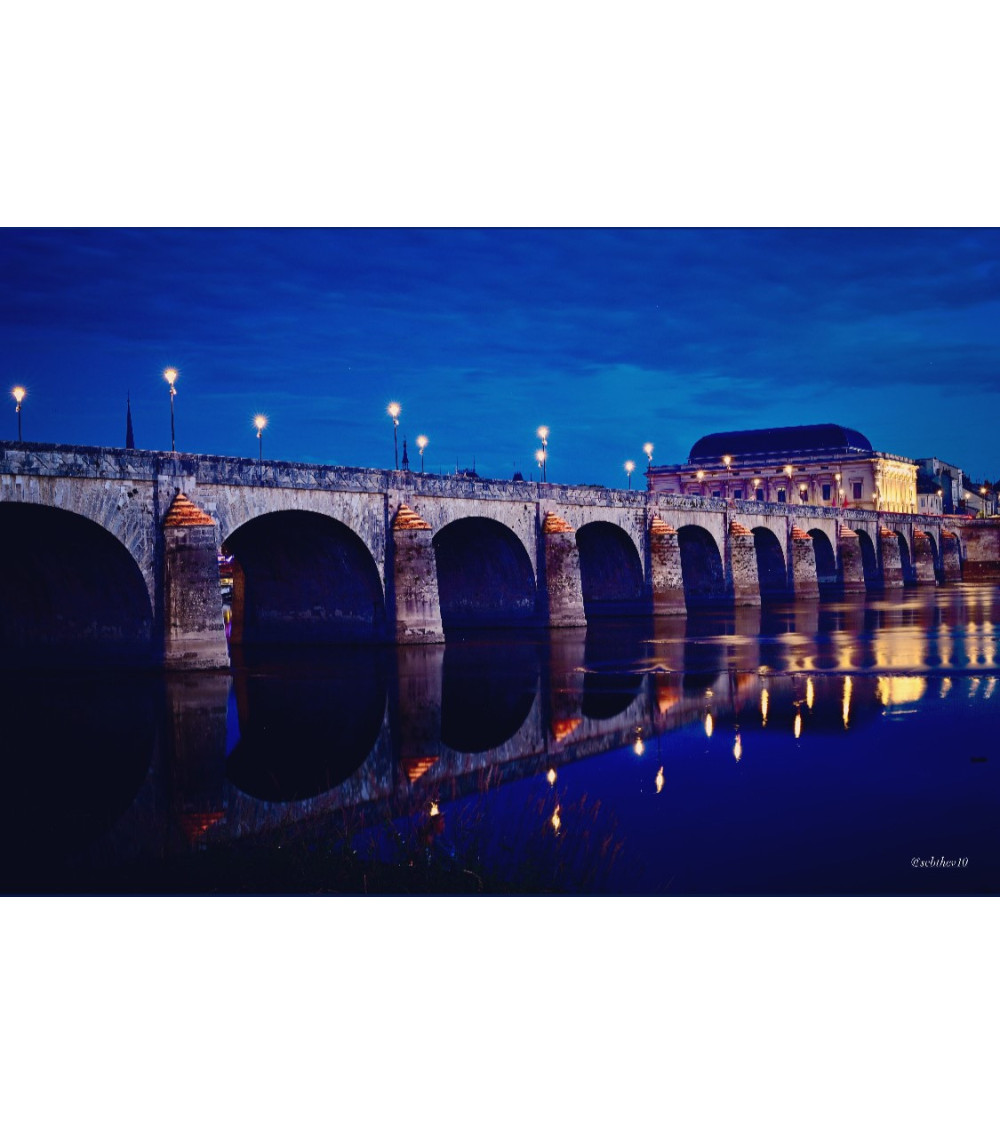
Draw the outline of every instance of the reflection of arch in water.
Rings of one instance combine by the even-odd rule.
[[[441,740],[450,749],[463,753],[477,753],[500,747],[518,732],[529,715],[537,693],[539,674],[538,652],[531,641],[513,641],[505,639],[501,644],[491,645],[488,640],[447,645],[444,654],[442,678],[441,719]]]
[[[865,584],[867,588],[875,588],[880,584],[881,576],[874,544],[868,532],[862,528],[856,528],[861,555]]]
[[[385,713],[387,688],[386,655],[378,648],[360,646],[329,651],[321,662],[312,654],[299,656],[298,667],[288,668],[289,654],[282,653],[283,667],[280,673],[269,672],[266,666],[234,668],[234,681],[239,717],[239,739],[227,760],[227,778],[241,791],[260,800],[283,802],[309,798],[333,789],[357,771],[374,747]]]
[[[511,529],[495,520],[481,517],[464,517],[445,525],[433,536],[442,622],[445,631],[472,626],[505,626],[530,621],[536,614],[536,585],[530,558],[521,541]]]
[[[754,539],[759,586],[762,599],[784,597],[788,592],[787,569],[781,545],[773,531],[766,527],[760,526],[752,528]]]
[[[821,591],[835,587],[838,582],[838,573],[836,557],[833,545],[825,532],[817,528],[808,530],[812,540],[816,560],[817,580]]]
[[[723,601],[727,595],[722,558],[717,543],[709,531],[697,525],[683,525],[678,530],[678,540],[680,551],[685,599],[688,605],[697,605]]]
[[[645,596],[642,563],[634,542],[623,529],[607,521],[593,521],[580,527],[576,534],[580,560],[581,581],[585,611],[588,618],[639,613],[650,609]]]
[[[86,517],[46,506],[23,503],[0,503],[0,587],[6,594],[0,621],[0,664],[47,663],[67,664],[96,661],[134,664],[152,661],[154,654],[153,614],[147,585],[133,556],[114,535]]]
[[[602,720],[614,717],[631,705],[640,690],[643,674],[634,670],[643,658],[643,642],[649,632],[626,623],[609,623],[605,625],[588,626],[585,650],[586,671],[583,681],[582,714],[587,718]]]
[[[325,643],[382,639],[385,634],[385,601],[378,566],[364,542],[347,526],[327,516],[305,511],[280,511],[253,518],[229,534],[223,551],[234,556],[234,580],[232,640],[236,643]]]
[[[0,892],[45,893],[68,858],[77,861],[89,844],[101,838],[129,809],[148,775],[162,707],[161,687],[158,681],[117,671],[112,678],[93,674],[47,672],[44,678],[8,674],[0,679],[0,713],[4,715],[3,772],[6,803],[0,839]]]

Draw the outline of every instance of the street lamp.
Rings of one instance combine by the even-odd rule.
[[[259,446],[259,467],[262,474],[262,437],[263,431],[267,424],[268,418],[262,414],[257,414],[253,420],[253,424],[256,429]]]
[[[793,472],[794,470],[792,465],[786,465],[784,470],[788,477],[788,493],[787,502],[791,503],[792,482]]]
[[[18,442],[22,443],[22,423],[21,419],[22,405],[23,400],[26,394],[25,388],[21,386],[17,386],[12,389],[12,394],[16,402],[16,411],[18,427]]]
[[[423,435],[419,435],[416,440],[421,460],[421,474],[424,474],[424,451],[428,443],[428,438]]]
[[[392,417],[394,428],[393,432],[394,436],[394,449],[395,469],[399,470],[398,447],[398,439],[397,435],[399,422],[399,416],[401,408],[399,403],[391,402],[388,406],[388,414]]]
[[[702,496],[704,495],[704,489],[703,485],[704,477],[704,470],[699,469],[696,473],[696,478],[699,483],[699,495]]]
[[[648,463],[648,467],[651,468],[652,462],[652,456],[654,448],[652,442],[648,442],[643,445],[643,452],[647,455]]]
[[[173,453],[176,447],[175,442],[175,425],[174,400],[176,393],[175,382],[178,376],[178,372],[175,368],[169,367],[164,370],[163,374],[169,386],[170,403],[171,411],[171,449]]]
[[[721,457],[727,473],[726,482],[726,503],[729,504],[731,475],[731,463],[732,459],[731,455],[727,454]]]
[[[546,453],[545,449],[536,450],[535,457],[537,463],[539,467],[541,480],[545,482],[545,469]]]
[[[628,488],[631,489],[631,476],[635,468],[635,463],[631,459],[624,462],[624,466],[628,479]]]
[[[538,428],[537,434],[541,441],[542,445],[540,465],[542,473],[542,480],[547,481],[546,467],[547,455],[547,439],[549,435],[549,428],[543,425]]]
[[[982,499],[981,517],[985,518],[986,514],[986,501],[987,489],[984,485],[979,489]]]
[[[842,478],[842,474],[838,472],[833,475],[836,483],[834,502],[836,503],[842,495],[842,491],[840,484]]]

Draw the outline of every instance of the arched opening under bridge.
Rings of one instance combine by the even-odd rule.
[[[576,534],[580,560],[581,580],[585,612],[588,619],[601,617],[633,615],[648,611],[650,607],[644,595],[643,567],[638,551],[630,536],[621,528],[607,521],[595,521],[581,526]]]

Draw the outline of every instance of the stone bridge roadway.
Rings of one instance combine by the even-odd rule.
[[[405,644],[435,642],[464,627],[531,623],[576,627],[598,617],[640,613],[674,615],[705,601],[751,606],[772,597],[816,598],[824,586],[847,592],[994,576],[1000,571],[1000,528],[997,523],[820,507],[720,500],[596,487],[487,480],[146,451],[0,442],[0,571],[7,602],[0,629],[6,661],[103,656],[192,668],[228,666],[217,555],[233,555],[232,641],[236,644],[392,640]]]

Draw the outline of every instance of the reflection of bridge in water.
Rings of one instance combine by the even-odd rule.
[[[432,803],[479,792],[627,746],[661,756],[669,777],[672,731],[692,730],[715,751],[737,755],[736,729],[798,730],[803,738],[854,731],[886,710],[935,694],[984,700],[997,690],[996,589],[966,588],[709,612],[651,622],[606,622],[586,628],[483,635],[435,646],[354,646],[279,653],[247,649],[230,673],[202,672],[104,677],[100,674],[8,678],[1,687],[8,724],[8,783],[19,800],[5,827],[19,847],[47,826],[42,848],[79,850],[88,839],[106,855],[162,857],[234,838],[248,839],[298,824],[310,832],[426,812]]]

